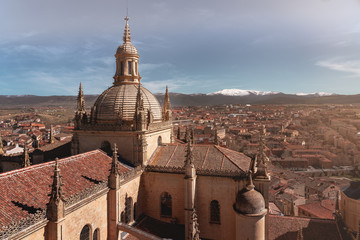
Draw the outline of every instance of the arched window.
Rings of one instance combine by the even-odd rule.
[[[121,62],[121,74],[123,77],[124,73],[124,64],[125,63]]]
[[[129,223],[133,221],[133,201],[131,197],[126,197],[125,202],[125,223]]]
[[[132,74],[132,70],[131,72],[132,68],[132,62],[130,61],[128,61],[128,74],[131,75]]]
[[[112,155],[112,151],[110,142],[106,141],[103,141],[101,144],[101,148],[99,148],[110,156]]]
[[[172,198],[170,194],[166,192],[165,192],[161,194],[161,216],[166,217],[171,217],[172,215]]]
[[[100,238],[100,231],[98,227],[97,230],[96,228],[93,234],[93,240],[99,240]]]
[[[211,200],[210,207],[210,223],[213,223],[220,224],[220,206],[218,201],[217,200],[213,200],[212,202]]]
[[[158,146],[162,145],[162,137],[160,135],[158,138]]]
[[[90,240],[90,227],[89,225],[85,225],[82,230],[80,234],[80,240]]]
[[[137,204],[138,203],[134,203],[133,210],[133,218],[135,221],[136,217],[137,205]]]

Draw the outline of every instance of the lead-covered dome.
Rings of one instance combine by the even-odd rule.
[[[133,121],[135,113],[137,94],[139,85],[135,84],[122,84],[120,85],[114,85],[103,92],[97,99],[94,105],[93,109],[94,113],[93,117],[96,123],[106,123],[115,124],[121,121]],[[161,108],[159,103],[154,95],[150,91],[145,88],[141,86],[141,91],[143,99],[145,112],[151,110],[153,117],[154,122],[162,120]]]

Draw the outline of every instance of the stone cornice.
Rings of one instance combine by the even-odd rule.
[[[11,239],[20,239],[45,226],[48,221],[46,218],[46,210],[40,210],[33,214],[31,214],[25,218],[22,219],[16,222],[12,222],[11,224],[7,226],[3,226],[0,230],[0,239],[9,239],[11,236]],[[25,230],[26,228],[26,231],[22,231]]]
[[[210,176],[223,177],[238,178],[242,179],[247,177],[245,173],[238,171],[219,170],[205,169],[196,169],[196,174],[199,176]],[[182,167],[170,167],[158,166],[148,165],[145,169],[145,171],[150,172],[151,172],[171,173],[176,174],[185,174],[185,169]]]
[[[71,212],[90,202],[104,194],[109,190],[108,187],[108,183],[109,182],[105,181],[86,189],[83,191],[68,198],[64,199],[65,205],[65,215],[66,215]],[[86,201],[82,201],[85,200],[86,198]],[[91,198],[88,197],[92,196],[91,197]]]

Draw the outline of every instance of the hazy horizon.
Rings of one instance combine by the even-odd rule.
[[[152,1],[135,1],[129,1],[130,27],[133,43],[139,49],[140,59],[139,69],[144,86],[154,93],[163,93],[167,84],[170,92],[185,93],[208,93],[226,89],[243,89],[289,93],[300,93],[327,92],[341,94],[360,94],[360,0],[351,0],[346,2],[338,0],[297,0],[293,1],[279,0],[264,2],[259,0],[249,1],[230,1],[224,2],[199,0],[195,2],[185,2],[158,0]],[[0,11],[0,95],[77,95],[79,82],[82,82],[85,94],[99,94],[112,85],[115,68],[114,52],[121,43],[126,12],[126,1],[74,1],[51,2],[43,0],[34,0],[30,2],[17,0],[5,0]]]

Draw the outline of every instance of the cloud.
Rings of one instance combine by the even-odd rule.
[[[349,76],[354,77],[360,77],[360,61],[358,60],[343,60],[331,59],[327,59],[329,60],[324,60],[316,62],[316,65],[319,66],[327,68],[333,70],[347,73],[352,74]]]

